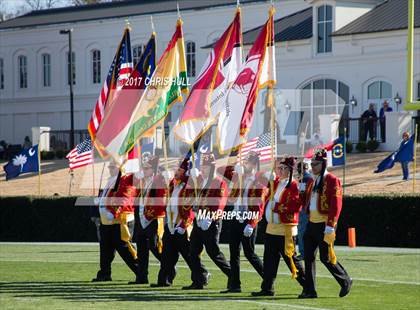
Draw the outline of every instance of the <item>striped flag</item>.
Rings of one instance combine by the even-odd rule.
[[[231,84],[236,78],[242,64],[242,47],[241,14],[238,7],[234,19],[230,25],[219,39],[214,45],[202,69],[193,86],[190,94],[186,101],[180,116],[173,130],[175,137],[189,144],[193,144],[198,139],[215,123],[223,105],[224,95]]]
[[[130,35],[130,31],[127,27],[124,32],[123,36],[113,60],[97,100],[88,125],[88,130],[93,141],[96,137],[96,133],[102,121],[107,103],[112,101],[112,100],[128,79],[132,71],[133,66],[131,50]]]
[[[241,151],[238,155],[238,161],[245,159],[249,152],[253,151],[260,154],[260,162],[266,162],[271,160],[272,156],[272,152],[274,152],[274,158],[276,155],[276,143],[274,143],[274,148],[271,147],[271,131],[264,133],[258,137],[256,137],[250,140],[242,147]]]
[[[219,153],[226,154],[232,151],[237,150],[247,141],[247,135],[252,125],[253,117],[259,89],[268,86],[272,87],[276,84],[275,70],[274,66],[275,64],[273,19],[274,7],[269,10],[269,17],[266,23],[261,29],[259,34],[249,52],[246,61],[241,68],[232,86],[227,92],[224,98],[223,106],[218,119],[218,124],[216,134]]]
[[[69,161],[69,166],[70,170],[71,170],[85,166],[93,163],[93,153],[92,142],[90,138],[88,138],[79,144],[71,151],[69,153],[66,157]]]

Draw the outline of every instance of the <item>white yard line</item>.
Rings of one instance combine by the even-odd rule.
[[[57,260],[33,259],[9,259],[0,257],[0,262],[30,262],[53,263],[81,263],[98,264],[98,261],[76,260],[69,261]],[[378,279],[364,278],[352,277],[353,280],[360,281],[372,282],[388,284],[416,285],[416,286],[420,285],[420,282],[405,281]],[[333,279],[332,275],[323,275],[317,274],[317,278],[328,278]],[[252,273],[256,273],[256,271],[252,269],[241,269],[241,272]],[[207,267],[205,268],[211,271],[219,271],[218,267]],[[177,268],[189,269],[189,267],[185,265],[179,265],[178,263]],[[290,273],[278,272],[279,275],[283,275],[290,276]],[[149,266],[160,266],[160,263],[150,263]],[[125,264],[123,261],[117,261],[113,263]]]
[[[135,294],[157,294],[161,296],[168,297],[175,299],[184,300],[189,300],[193,299],[196,300],[217,301],[246,303],[250,303],[268,306],[281,306],[290,308],[310,310],[334,310],[331,309],[315,307],[300,305],[289,304],[285,303],[273,302],[266,302],[255,300],[242,299],[238,299],[232,298],[233,299],[218,297],[212,297],[200,296],[202,297],[188,295],[178,294],[170,294],[154,291],[142,291],[140,292],[135,292]],[[220,291],[204,291],[207,293],[217,293]]]

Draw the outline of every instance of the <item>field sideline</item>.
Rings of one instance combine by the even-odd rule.
[[[89,281],[96,275],[99,258],[99,248],[97,244],[57,243],[0,243],[0,305],[2,309],[33,309],[42,307],[44,309],[98,309],[106,307],[112,309],[123,309],[145,307],[152,309],[196,309],[226,307],[233,309],[343,309],[417,309],[420,302],[420,249],[357,248],[353,250],[343,247],[337,247],[336,251],[340,262],[344,265],[355,281],[351,294],[345,298],[338,298],[339,287],[322,265],[318,262],[318,300],[301,300],[295,299],[301,290],[297,282],[291,280],[284,263],[280,264],[278,277],[276,283],[276,296],[269,298],[250,298],[250,292],[258,290],[261,280],[243,256],[241,262],[242,272],[241,277],[243,293],[224,295],[218,292],[226,286],[226,278],[209,259],[206,255],[202,256],[212,275],[209,286],[204,291],[181,291],[181,286],[189,284],[190,273],[183,260],[178,263],[178,274],[173,288],[151,288],[146,285],[131,286],[126,284],[135,277],[117,256],[113,266],[113,282],[95,284]],[[159,263],[152,257],[149,280],[155,282]],[[257,251],[262,256],[263,247],[258,244]],[[223,253],[228,254],[227,245],[222,245]]]

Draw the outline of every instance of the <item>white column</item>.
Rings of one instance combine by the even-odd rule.
[[[50,137],[49,133],[51,129],[50,127],[32,127],[32,139],[33,145],[39,144],[39,150],[42,151],[50,151]]]
[[[404,111],[397,112],[385,112],[386,122],[386,143],[381,144],[380,150],[385,151],[395,151],[399,146],[402,139],[402,135],[404,131],[410,131],[411,129],[412,116],[412,112]]]

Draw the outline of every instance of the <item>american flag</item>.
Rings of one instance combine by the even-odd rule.
[[[116,93],[120,90],[127,80],[132,72],[133,67],[130,38],[130,32],[128,28],[125,28],[124,34],[109,70],[105,81],[104,82],[88,125],[88,129],[93,140],[94,138],[104,115],[105,108],[111,93],[111,89],[113,92],[112,97],[115,97]]]
[[[79,144],[71,151],[69,153],[66,157],[69,161],[69,166],[70,170],[71,170],[85,166],[90,164],[93,163],[93,153],[92,142],[90,138],[88,138]]]
[[[274,148],[271,147],[271,131],[264,133],[258,137],[256,137],[250,140],[242,147],[241,151],[238,155],[238,160],[243,160],[251,150],[260,154],[260,162],[266,162],[271,160],[272,156],[272,151],[274,151],[274,157],[276,153],[276,143],[274,143]]]

